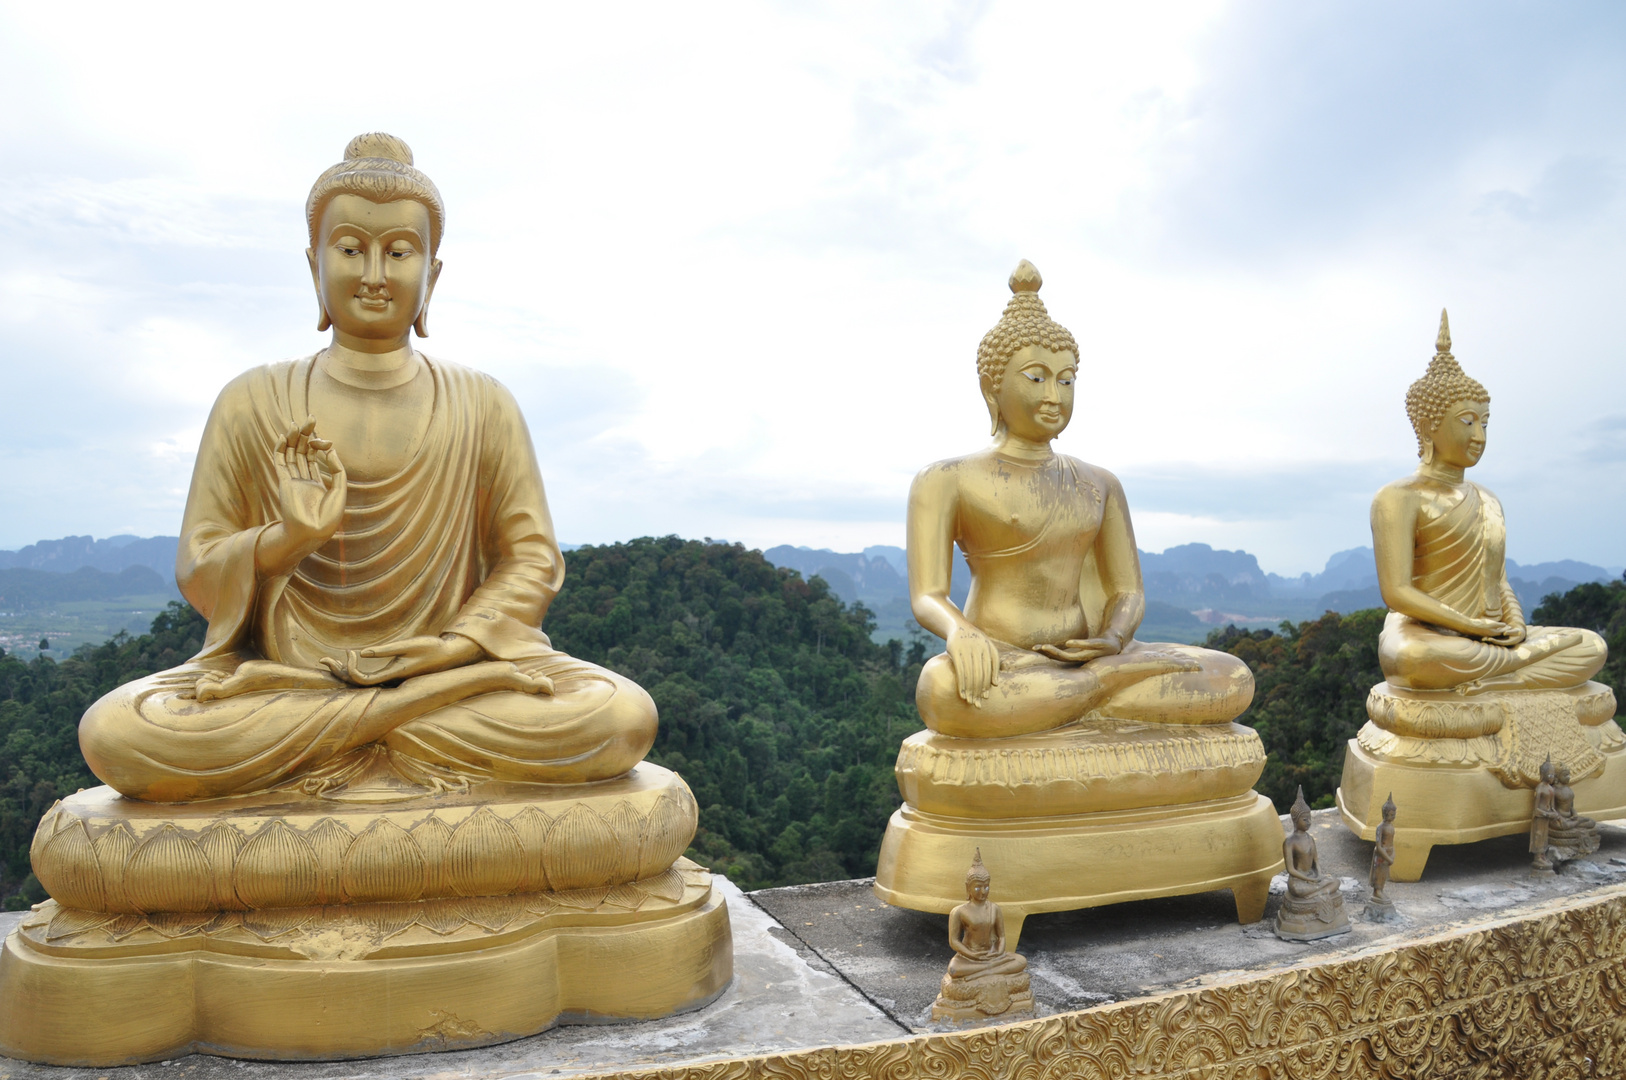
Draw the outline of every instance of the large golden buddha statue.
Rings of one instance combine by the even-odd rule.
[[[538,1032],[566,1013],[645,1018],[700,1004],[721,991],[732,973],[727,916],[704,871],[681,858],[695,830],[695,804],[680,777],[642,761],[656,734],[654,702],[630,680],[555,650],[539,626],[565,575],[528,430],[513,397],[490,377],[414,350],[410,334],[425,336],[445,216],[440,194],[398,138],[360,135],[314,185],[307,202],[310,265],[328,346],[310,357],[249,370],[222,391],[204,429],[182,527],[176,574],[185,597],[209,620],[204,649],[185,664],[113,690],[82,717],[79,738],[88,764],[107,785],[63,799],[42,821],[31,852],[36,875],[53,897],[7,940],[0,962],[0,1053],[63,1064],[107,1064],[173,1056],[195,1046],[260,1058],[322,1058],[473,1045]]]
[[[1133,638],[1146,607],[1133,531],[1123,488],[1110,472],[1055,452],[1051,444],[1072,419],[1080,353],[1071,333],[1051,320],[1038,294],[1041,277],[1025,260],[1009,279],[1013,298],[978,350],[978,375],[994,441],[979,452],[927,466],[912,484],[908,509],[909,586],[916,620],[946,641],[946,651],[924,665],[916,701],[928,730],[905,741],[896,768],[905,804],[893,817],[881,854],[875,891],[890,904],[945,912],[959,902],[959,867],[965,848],[980,845],[989,869],[1000,878],[1013,942],[1026,914],[1167,894],[1232,887],[1242,921],[1260,919],[1270,878],[1281,863],[1282,828],[1270,802],[1251,790],[1265,763],[1258,734],[1233,722],[1250,704],[1254,682],[1244,663],[1226,654],[1186,645],[1140,643]],[[964,552],[973,579],[963,611],[949,599],[953,545]]]
[[[1549,753],[1581,778],[1576,794],[1592,817],[1626,816],[1626,742],[1614,721],[1615,700],[1611,689],[1591,680],[1608,658],[1604,641],[1592,630],[1529,626],[1505,573],[1506,529],[1501,505],[1493,494],[1464,475],[1485,453],[1490,402],[1486,388],[1463,372],[1451,351],[1448,317],[1442,312],[1434,359],[1405,396],[1421,462],[1415,473],[1384,487],[1372,502],[1371,523],[1379,586],[1389,610],[1379,641],[1379,662],[1386,680],[1372,689],[1367,702],[1369,721],[1349,745],[1338,800],[1348,827],[1370,840],[1381,817],[1380,800],[1392,789],[1407,807],[1406,824],[1397,828],[1394,879],[1417,881],[1432,846],[1519,832],[1527,828],[1542,763]]]

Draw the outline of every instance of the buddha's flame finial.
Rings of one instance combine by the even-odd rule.
[[[1291,809],[1294,817],[1301,813],[1307,815],[1311,813],[1311,809],[1305,800],[1303,795],[1302,784],[1297,787],[1297,794],[1295,802]]]
[[[973,859],[966,876],[968,883],[975,881],[991,882],[991,875],[981,860],[979,845],[974,851]]]
[[[1436,348],[1437,355],[1451,356],[1451,341],[1447,310],[1442,307],[1440,325],[1437,337]]]
[[[1037,293],[1042,286],[1042,278],[1036,266],[1024,258],[1010,276],[1008,283],[1012,293]]]

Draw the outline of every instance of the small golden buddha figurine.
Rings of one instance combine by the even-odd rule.
[[[1033,1010],[1026,957],[1007,951],[1004,918],[999,906],[989,900],[991,876],[981,860],[980,849],[976,851],[965,879],[967,902],[955,907],[949,914],[948,939],[954,953],[931,1013],[934,1021],[984,1018]]]
[[[1369,881],[1372,891],[1366,906],[1365,914],[1368,921],[1381,922],[1393,921],[1397,916],[1393,902],[1384,895],[1394,860],[1395,820],[1397,809],[1391,793],[1382,807],[1382,820],[1375,830]]]
[[[1554,765],[1553,806],[1556,815],[1548,828],[1548,844],[1563,859],[1579,858],[1597,851],[1601,844],[1596,821],[1589,817],[1577,814],[1574,808],[1575,797],[1568,764]]]
[[[1286,940],[1309,941],[1347,932],[1352,928],[1343,907],[1340,878],[1333,876],[1323,876],[1319,868],[1315,841],[1308,831],[1312,820],[1310,806],[1305,802],[1301,786],[1290,812],[1295,831],[1284,840],[1284,859],[1287,875],[1287,891],[1277,917],[1276,935]]]
[[[977,374],[993,441],[979,452],[929,465],[915,478],[908,502],[908,573],[913,612],[921,625],[946,641],[946,652],[924,665],[915,699],[928,731],[909,738],[901,749],[896,770],[906,805],[893,819],[882,850],[875,891],[891,904],[945,912],[957,901],[959,853],[974,840],[1001,876],[1014,941],[1025,914],[1154,895],[1232,887],[1244,922],[1260,918],[1282,833],[1273,809],[1251,789],[1264,765],[1257,733],[1233,723],[1252,701],[1252,673],[1233,656],[1193,646],[1136,642],[1145,601],[1129,508],[1122,486],[1110,472],[1054,451],[1051,444],[1072,420],[1081,357],[1072,333],[1052,320],[1038,294],[1042,283],[1036,267],[1024,260],[1009,279],[1012,298],[977,350]],[[1126,842],[1157,852],[1111,883],[1094,872],[1096,861]],[[955,544],[966,556],[972,584],[963,610],[949,598]],[[1010,819],[1050,818],[1043,843]],[[1100,814],[1121,815],[1108,826]]]
[[[1409,809],[1406,824],[1398,832],[1394,878],[1417,881],[1433,844],[1459,843],[1522,831],[1529,819],[1529,796],[1543,757],[1549,753],[1583,779],[1579,798],[1603,817],[1626,815],[1626,740],[1613,720],[1616,699],[1609,688],[1590,680],[1607,660],[1606,644],[1592,630],[1528,625],[1505,572],[1506,527],[1497,497],[1464,475],[1485,454],[1491,395],[1463,372],[1452,352],[1448,317],[1442,312],[1434,359],[1405,397],[1421,460],[1416,472],[1381,489],[1372,503],[1371,524],[1379,585],[1389,610],[1379,641],[1379,662],[1385,678],[1367,697],[1368,722],[1349,745],[1338,799],[1345,821],[1357,834],[1370,839],[1377,816],[1376,793],[1394,786]]]
[[[627,678],[556,651],[539,626],[565,575],[528,428],[513,397],[491,377],[415,350],[410,335],[425,336],[445,218],[442,197],[399,138],[359,135],[309,191],[309,263],[327,346],[310,356],[248,370],[222,390],[202,434],[181,531],[176,573],[184,596],[209,620],[203,651],[183,665],[114,689],[83,715],[79,740],[90,768],[108,785],[65,798],[42,819],[30,856],[52,899],[9,939],[0,979],[0,1053],[59,1064],[106,1064],[169,1057],[197,1044],[258,1057],[331,1058],[487,1043],[545,1029],[564,1011],[642,1018],[693,1006],[720,992],[732,975],[727,914],[704,872],[681,858],[696,826],[693,797],[677,775],[644,762],[658,722],[650,696]],[[211,972],[207,1008],[193,992],[193,962],[207,955]],[[123,1021],[132,1000],[144,1003],[138,1027]]]

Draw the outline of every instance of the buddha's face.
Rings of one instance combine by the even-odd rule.
[[[428,303],[441,263],[429,254],[430,214],[422,204],[409,200],[380,203],[346,192],[332,198],[322,210],[316,234],[317,245],[308,252],[318,297],[340,337],[395,347],[404,343],[410,329]]]
[[[1392,804],[1386,804],[1382,810],[1382,817],[1385,822],[1392,824],[1395,818],[1397,808]]]
[[[1069,423],[1074,407],[1074,386],[1078,359],[1069,351],[1055,352],[1038,345],[1028,345],[1017,351],[1007,365],[997,397],[989,386],[984,387],[985,399],[1010,434],[1037,443],[1046,443],[1061,433]]]
[[[990,890],[990,882],[979,879],[968,879],[966,886],[968,899],[978,903],[985,902],[988,898]]]
[[[1297,831],[1302,832],[1306,832],[1310,829],[1311,817],[1309,810],[1303,810],[1295,809],[1291,811],[1291,819]]]
[[[1566,785],[1570,783],[1570,769],[1566,764],[1555,767],[1554,773],[1557,784]]]
[[[1434,448],[1434,461],[1459,468],[1467,468],[1477,464],[1483,454],[1486,443],[1486,429],[1489,419],[1489,407],[1487,402],[1462,401],[1452,405],[1431,436]]]

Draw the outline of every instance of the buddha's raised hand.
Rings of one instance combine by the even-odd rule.
[[[309,418],[302,424],[291,425],[271,453],[278,476],[279,521],[269,526],[261,536],[256,552],[256,563],[264,576],[279,576],[290,572],[304,558],[321,547],[337,532],[343,518],[347,488],[346,472],[332,444],[315,436],[315,418]]]

